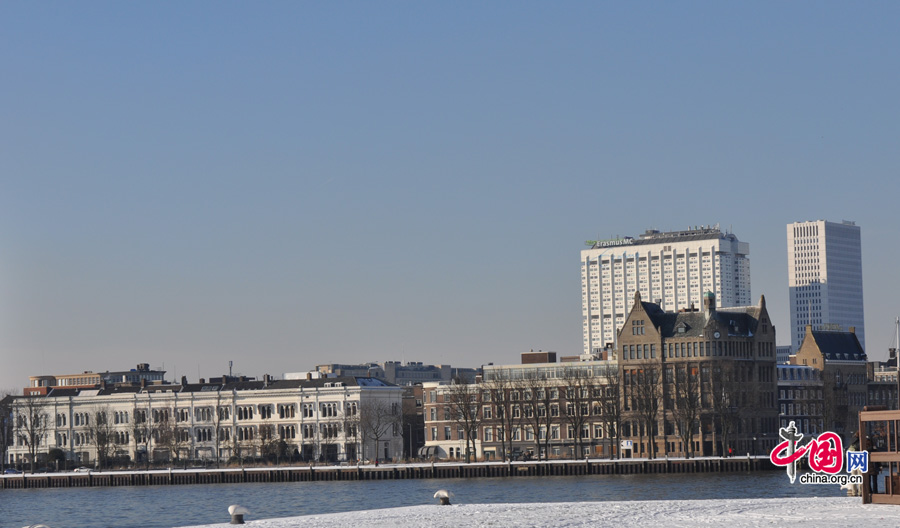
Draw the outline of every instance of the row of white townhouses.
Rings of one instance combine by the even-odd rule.
[[[54,450],[62,451],[67,460],[89,465],[103,465],[107,462],[222,461],[235,458],[278,457],[304,460],[351,461],[362,459],[391,459],[402,455],[401,405],[403,389],[374,378],[347,377],[295,380],[271,380],[268,376],[262,381],[233,381],[226,379],[195,384],[153,385],[100,385],[98,389],[53,388],[45,395],[15,397],[11,403],[13,426],[7,454],[7,464],[25,464],[33,457],[38,464],[45,463]]]

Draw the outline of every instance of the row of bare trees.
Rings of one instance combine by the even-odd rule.
[[[444,395],[446,406],[450,413],[449,417],[461,432],[466,443],[466,461],[470,462],[476,453],[477,432],[481,426],[489,424],[496,426],[497,437],[504,459],[514,452],[514,443],[523,441],[513,435],[524,429],[531,434],[535,452],[539,458],[542,453],[549,454],[553,439],[551,433],[554,426],[567,426],[574,434],[572,439],[575,453],[582,453],[584,446],[583,429],[599,422],[613,444],[618,445],[622,416],[620,381],[616,368],[609,366],[600,374],[572,366],[550,375],[537,371],[525,372],[522,378],[497,377],[479,384],[467,383],[457,380],[449,386]]]
[[[659,423],[671,418],[674,431],[664,430],[663,436],[676,435],[686,456],[694,456],[696,452],[694,437],[702,431],[704,420],[716,438],[715,446],[716,454],[725,455],[742,424],[750,429],[760,410],[759,386],[746,366],[733,362],[715,361],[677,363],[664,367],[659,363],[630,368],[623,372],[623,393],[626,418],[631,421],[630,434],[647,447],[647,457],[652,458],[658,454],[656,438],[660,436]]]
[[[600,373],[576,366],[562,368],[551,377],[532,370],[519,379],[499,377],[475,385],[456,381],[445,391],[445,404],[466,445],[466,462],[472,461],[480,426],[491,424],[496,426],[497,440],[504,456],[513,452],[515,442],[521,445],[522,439],[513,437],[513,431],[526,428],[532,436],[535,454],[550,453],[551,433],[552,426],[568,426],[569,442],[577,456],[584,452],[586,439],[591,437],[589,427],[601,425],[611,446],[618,446],[624,430],[646,448],[646,457],[658,456],[657,438],[673,436],[679,440],[686,456],[696,456],[696,434],[706,432],[715,437],[715,453],[724,456],[741,428],[752,430],[760,409],[759,383],[753,379],[752,367],[729,361],[675,363],[665,366],[660,362],[627,367],[620,372],[613,366]],[[609,455],[619,454],[618,449],[609,449]],[[663,441],[664,448],[668,453],[668,443]]]

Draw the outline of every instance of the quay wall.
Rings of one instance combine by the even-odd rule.
[[[209,469],[178,469],[139,471],[3,475],[0,479],[0,489],[119,486],[183,485],[194,484],[247,483],[361,480],[429,479],[518,477],[586,475],[616,475],[662,473],[705,473],[772,470],[777,468],[765,457],[723,458],[632,460],[600,460],[491,463],[449,463],[371,466],[318,466]]]

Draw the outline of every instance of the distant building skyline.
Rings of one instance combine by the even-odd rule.
[[[799,349],[806,331],[804,326],[811,325],[815,330],[828,329],[846,331],[853,327],[861,345],[865,348],[865,336],[861,240],[860,227],[851,221],[833,222],[822,220],[791,223],[787,225],[787,250],[791,329],[791,346],[794,353]]]
[[[636,291],[640,291],[642,297],[659,304],[666,312],[702,306],[702,295],[708,291],[716,295],[717,307],[749,305],[751,301],[749,243],[740,241],[732,232],[723,233],[718,225],[697,227],[682,231],[668,231],[648,230],[637,238],[627,237],[608,240],[588,241],[592,247],[581,251],[581,275],[584,354],[595,353],[609,343],[615,343],[615,334],[621,327],[627,315]]]

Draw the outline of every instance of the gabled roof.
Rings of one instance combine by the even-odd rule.
[[[700,311],[664,312],[658,304],[640,301],[640,295],[636,293],[636,299],[664,338],[679,337],[698,337],[704,335],[704,331],[712,321],[716,321],[718,327],[726,329],[728,335],[735,336],[751,337],[757,330],[759,323],[759,318],[764,305],[764,298],[761,298],[759,305],[738,307],[716,308],[708,312]],[[684,332],[679,332],[679,328],[684,328]]]
[[[813,330],[811,333],[815,342],[826,361],[867,361],[867,356],[861,346],[855,333],[849,332],[819,331]]]

